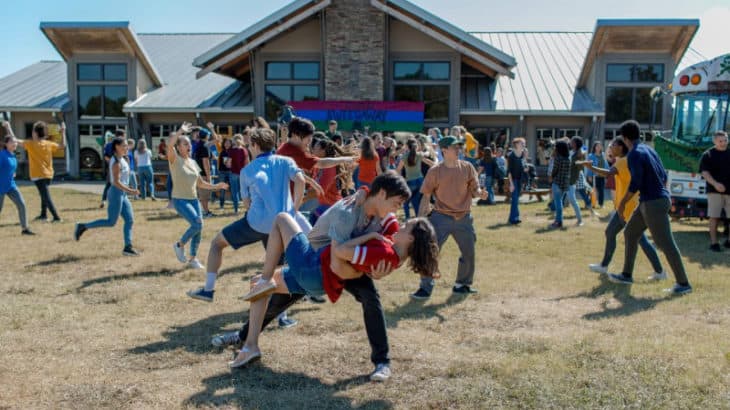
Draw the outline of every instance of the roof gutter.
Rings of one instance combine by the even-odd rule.
[[[605,117],[605,112],[584,112],[562,111],[542,111],[520,110],[489,111],[482,110],[462,110],[459,115],[466,116],[546,116],[555,117],[559,116],[578,117]]]

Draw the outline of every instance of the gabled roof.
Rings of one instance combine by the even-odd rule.
[[[472,66],[481,65],[488,71],[512,77],[511,69],[517,65],[515,58],[486,42],[453,25],[406,0],[370,0],[371,5],[381,10],[392,17],[405,23],[431,37],[451,47],[469,59]]]
[[[603,115],[603,107],[592,98],[586,90],[577,88],[576,84],[583,58],[588,47],[592,33],[588,32],[477,32],[472,34],[477,38],[494,45],[514,56],[521,63],[515,67],[513,79],[501,76],[495,81],[486,82],[479,93],[470,94],[462,93],[462,115],[489,113],[511,115],[538,111],[542,114],[569,115]]]
[[[128,22],[41,22],[40,29],[66,61],[77,53],[119,53],[132,55],[140,61],[155,85],[160,86],[164,83],[161,77],[145,50],[139,42],[137,37]]]
[[[198,78],[212,72],[217,72],[237,78],[236,70],[240,73],[248,69],[248,53],[263,44],[322,10],[331,4],[331,0],[296,0],[199,56],[195,59],[193,64],[202,69],[197,73]],[[372,6],[458,51],[473,65],[495,76],[500,74],[512,77],[511,68],[517,64],[514,58],[492,46],[470,35],[466,32],[405,0],[369,0]]]
[[[124,112],[233,112],[248,113],[253,112],[251,88],[250,82],[242,82],[215,73],[200,79],[196,79],[196,69],[192,64],[193,59],[202,52],[230,38],[232,34],[191,34],[139,34],[139,40],[145,47],[166,81],[165,85],[140,96],[137,100],[128,102],[124,107]]]
[[[578,81],[579,88],[585,86],[597,57],[605,53],[670,53],[675,63],[679,63],[684,55],[699,27],[699,20],[695,19],[598,19],[596,25],[589,49],[584,56],[584,61]]]
[[[61,112],[69,111],[71,107],[67,89],[68,85],[66,64],[61,61],[41,61],[0,79],[0,111],[26,111]]]

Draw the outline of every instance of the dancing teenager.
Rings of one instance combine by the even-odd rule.
[[[15,182],[15,175],[17,168],[17,160],[15,156],[18,144],[18,140],[15,137],[9,122],[5,121],[1,124],[6,131],[6,135],[4,139],[4,146],[0,153],[0,213],[2,210],[5,196],[9,197],[15,205],[17,209],[22,235],[35,235],[30,229],[27,222],[26,209],[25,203],[22,195],[18,189]]]
[[[688,280],[680,253],[671,231],[669,212],[671,205],[670,196],[666,187],[667,174],[657,153],[651,148],[641,142],[640,137],[641,133],[639,123],[634,120],[629,120],[621,124],[620,130],[630,150],[627,157],[631,180],[627,193],[622,199],[617,208],[617,212],[622,215],[628,203],[639,193],[639,205],[627,222],[624,233],[626,243],[624,266],[621,274],[609,274],[609,280],[618,284],[633,284],[633,270],[639,241],[644,232],[648,228],[655,243],[664,253],[675,277],[676,284],[668,291],[676,295],[690,293],[693,289]]]
[[[461,254],[455,282],[451,292],[459,294],[478,293],[473,287],[475,268],[474,264],[476,236],[474,229],[474,220],[471,215],[472,198],[488,199],[487,191],[480,187],[476,169],[468,162],[458,159],[462,143],[454,137],[444,137],[438,142],[445,160],[429,170],[421,188],[423,196],[417,216],[426,216],[436,230],[439,250],[450,236],[453,236]],[[432,277],[422,276],[420,285],[417,291],[411,294],[412,299],[428,299],[436,284]],[[431,208],[431,198],[432,194],[435,198],[433,212]]]
[[[613,166],[609,169],[597,167],[592,159],[583,162],[584,166],[594,174],[594,178],[605,178],[614,175],[616,186],[616,198],[615,205],[619,204],[628,191],[631,180],[631,176],[626,157],[629,151],[628,147],[620,135],[612,141],[609,149],[616,160]],[[613,211],[605,231],[606,240],[604,256],[600,263],[588,265],[590,270],[599,273],[606,274],[616,247],[616,237],[624,228],[627,221],[638,205],[638,201],[636,197],[626,203],[623,214]],[[662,280],[668,278],[663,269],[656,250],[644,233],[639,240],[639,244],[652,265],[654,272],[648,280]]]
[[[132,247],[132,230],[134,222],[133,209],[127,195],[139,195],[139,191],[130,187],[129,183],[131,176],[131,167],[127,159],[127,141],[122,138],[115,138],[112,142],[113,155],[109,162],[109,173],[112,184],[108,194],[107,218],[85,223],[77,223],[74,232],[74,240],[79,241],[84,232],[90,229],[106,227],[114,227],[120,216],[124,221],[123,231],[124,241],[123,256],[139,256],[138,251]]]
[[[426,218],[416,218],[408,221],[403,229],[395,233],[389,238],[379,233],[368,233],[336,245],[329,245],[315,251],[307,237],[289,214],[282,213],[278,215],[270,236],[262,275],[245,299],[252,301],[249,316],[249,332],[244,345],[235,359],[228,364],[233,368],[242,366],[261,357],[258,341],[270,294],[274,292],[281,294],[305,294],[327,295],[334,304],[344,289],[344,280],[358,278],[370,272],[379,261],[384,260],[396,267],[401,265],[406,259],[410,259],[410,266],[413,271],[423,276],[434,277],[438,268],[438,248],[433,228]],[[285,251],[290,265],[275,271],[277,262]],[[339,260],[337,272],[331,269],[331,262],[334,258]]]
[[[190,268],[203,269],[204,267],[197,258],[197,253],[201,238],[203,223],[203,216],[197,194],[196,188],[204,189],[209,191],[213,190],[228,189],[228,184],[220,183],[213,185],[205,181],[201,176],[201,171],[196,162],[191,156],[192,146],[189,138],[183,134],[191,132],[191,123],[183,123],[179,129],[171,135],[168,141],[167,156],[173,183],[172,194],[172,201],[175,209],[190,225],[181,238],[173,246],[176,257],[182,263],[186,263]],[[184,247],[190,241],[189,259],[186,259]]]
[[[240,187],[232,187],[232,189],[239,189],[243,198],[243,208],[248,210],[242,218],[224,227],[211,242],[207,262],[207,273],[204,287],[187,292],[190,297],[209,302],[213,301],[216,281],[223,259],[223,250],[229,246],[236,250],[253,243],[261,242],[265,248],[276,215],[283,212],[295,215],[302,201],[305,184],[304,177],[301,170],[291,158],[274,154],[275,140],[275,132],[269,129],[257,128],[252,131],[250,150],[255,159],[242,170]],[[290,183],[294,184],[294,195],[290,190]]]
[[[17,140],[25,149],[28,155],[30,179],[33,181],[39,193],[41,200],[41,213],[35,220],[47,221],[47,213],[49,210],[53,218],[52,222],[57,223],[62,221],[58,213],[50,195],[49,186],[54,176],[53,159],[53,154],[57,152],[63,152],[66,145],[66,128],[65,123],[61,123],[60,130],[62,140],[60,145],[56,143],[48,140],[48,128],[46,123],[41,120],[33,124],[32,133],[32,139],[28,140]]]

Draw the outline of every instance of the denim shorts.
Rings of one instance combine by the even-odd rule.
[[[224,227],[222,231],[222,235],[231,247],[235,250],[258,241],[261,241],[265,247],[268,240],[268,233],[261,233],[253,229],[247,221],[247,217],[244,217]]]
[[[288,289],[291,294],[307,294],[317,296],[323,296],[325,293],[323,286],[322,274],[320,264],[320,254],[323,248],[317,251],[312,248],[307,237],[304,233],[300,232],[292,238],[286,249],[285,254],[288,265],[283,268],[282,275]]]

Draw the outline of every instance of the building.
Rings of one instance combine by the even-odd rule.
[[[594,140],[612,137],[620,121],[633,116],[648,128],[653,117],[657,128],[668,129],[671,123],[671,102],[668,97],[653,105],[649,93],[652,87],[669,83],[677,69],[705,58],[688,46],[699,27],[699,20],[598,20],[594,32],[486,32],[468,33],[405,0],[297,0],[237,34],[136,34],[127,22],[41,23],[40,28],[65,61],[37,63],[0,80],[0,108],[21,138],[30,136],[30,124],[38,119],[53,123],[63,116],[68,126],[69,146],[67,162],[70,175],[101,166],[99,154],[104,131],[124,126],[133,138],[145,138],[153,147],[182,121],[198,123],[214,122],[222,135],[239,132],[256,114],[274,122],[280,105],[289,101],[424,101],[424,128],[465,124],[484,143],[500,137],[526,136],[529,150],[534,153],[541,139],[578,135]]]

